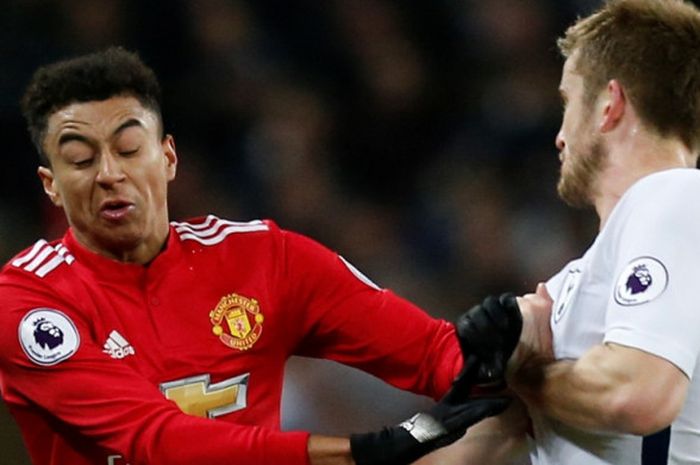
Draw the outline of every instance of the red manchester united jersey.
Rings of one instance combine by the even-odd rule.
[[[452,325],[432,318],[405,300],[375,286],[341,257],[305,237],[281,230],[272,222],[235,223],[211,216],[187,223],[172,223],[166,247],[148,266],[125,264],[92,253],[77,242],[70,229],[60,242],[40,241],[7,263],[0,276],[0,390],[18,424],[35,465],[174,465],[247,463],[260,465],[307,464],[307,432],[280,432],[280,404],[284,364],[294,354],[334,360],[369,372],[400,388],[437,397],[446,391],[462,363]]]

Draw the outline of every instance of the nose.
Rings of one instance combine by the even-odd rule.
[[[555,145],[559,151],[563,151],[565,147],[565,143],[563,133],[561,129],[557,134],[555,140]]]
[[[99,184],[108,187],[124,179],[125,176],[120,161],[108,150],[104,150],[100,156],[98,170],[96,179]]]

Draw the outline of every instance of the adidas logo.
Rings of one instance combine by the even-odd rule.
[[[115,330],[113,330],[109,335],[103,347],[104,347],[103,352],[108,354],[115,359],[122,359],[130,355],[135,355],[135,350],[131,345],[120,333]]]

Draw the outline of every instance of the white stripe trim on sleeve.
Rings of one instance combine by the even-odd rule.
[[[52,257],[49,261],[42,266],[36,271],[36,275],[43,278],[47,274],[58,266],[66,260],[57,254]]]
[[[269,231],[269,226],[260,220],[256,220],[249,222],[235,222],[223,220],[210,215],[204,223],[194,225],[187,223],[172,223],[179,235],[181,240],[192,240],[206,246],[213,245],[221,242],[228,236],[235,233],[241,233],[263,231]],[[207,227],[203,227],[206,223]]]
[[[11,264],[16,267],[19,267],[32,260],[43,246],[48,245],[48,243],[43,238],[35,243],[31,250],[25,255],[16,259]]]
[[[50,246],[46,240],[42,239],[35,243],[33,247],[27,254],[12,261],[11,265],[22,269],[29,272],[34,272],[37,276],[42,278],[55,269],[63,263],[71,264],[76,260],[64,245],[59,243],[56,247]]]
[[[23,268],[27,271],[33,271],[51,254],[56,252],[52,247],[48,246],[43,248],[39,254],[26,266]]]
[[[193,230],[200,230],[207,229],[213,223],[219,219],[213,215],[208,215],[205,221],[201,223],[197,224],[174,222],[172,223],[175,227],[178,232],[183,228],[187,228]]]
[[[73,263],[75,259],[74,258],[68,251],[66,247],[62,244],[57,244],[56,249],[57,253],[63,257],[69,265]]]

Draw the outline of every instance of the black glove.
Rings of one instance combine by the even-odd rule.
[[[468,427],[487,417],[500,413],[508,406],[510,399],[503,397],[466,399],[464,393],[469,391],[467,384],[472,384],[477,372],[477,367],[475,363],[470,370],[468,366],[461,376],[457,379],[448,393],[433,407],[427,412],[417,414],[397,426],[387,427],[378,432],[351,435],[351,449],[353,458],[357,465],[407,465],[433,450],[450,444],[464,435]]]
[[[478,363],[478,369],[475,379],[475,385],[499,388],[505,387],[505,373],[507,362],[518,343],[522,329],[522,316],[514,294],[506,293],[498,297],[490,296],[486,297],[482,303],[473,307],[462,315],[455,324],[465,364],[465,370],[474,363]]]

